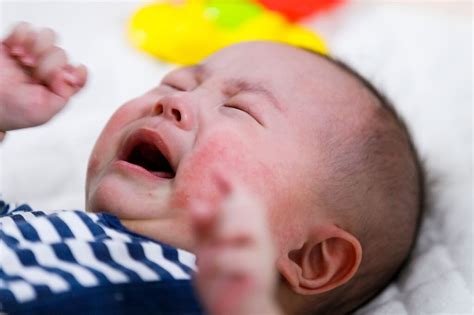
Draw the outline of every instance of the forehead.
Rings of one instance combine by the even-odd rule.
[[[360,111],[365,107],[373,105],[373,98],[360,81],[352,75],[343,70],[339,66],[323,57],[299,48],[274,42],[247,42],[228,47],[214,54],[204,61],[199,72],[212,76],[225,78],[240,78],[251,83],[261,84],[269,88],[282,105],[291,111],[295,109],[300,112],[321,114],[321,111],[332,112],[337,115],[341,115],[345,112],[350,115]]]
[[[356,78],[325,58],[318,55],[299,48],[274,42],[247,42],[228,47],[212,55],[199,66],[198,72],[204,75],[210,75],[221,78],[238,78],[248,82],[261,84],[271,89],[282,103],[291,102],[300,105],[312,104],[317,107],[329,105],[334,108],[336,104],[345,104],[349,101],[354,101],[362,96],[362,84]]]
[[[300,49],[286,45],[269,42],[248,42],[231,46],[220,51],[214,54],[203,62],[203,68],[209,73],[224,77],[237,78],[241,81],[246,81],[250,83],[264,85],[271,89],[273,93],[284,92],[296,89],[302,90],[311,83],[310,75],[314,70],[314,56]]]
[[[363,113],[370,112],[374,98],[357,78],[343,70],[334,63],[318,55],[299,48],[274,42],[257,41],[242,43],[230,46],[215,53],[206,59],[201,64],[184,69],[186,73],[191,72],[196,79],[201,82],[209,82],[208,87],[220,87],[230,82],[230,86],[235,87],[243,84],[247,86],[261,87],[270,92],[284,111],[287,120],[294,125],[297,120],[301,132],[305,133],[309,131],[306,127],[313,129],[326,129],[324,133],[330,133],[332,128],[348,129],[351,121],[357,120],[360,122],[365,119]]]
[[[292,67],[293,72],[301,72],[305,68],[301,66],[309,59],[309,54],[303,50],[287,45],[271,42],[265,42],[246,42],[230,46],[215,53],[205,60],[204,64],[216,70],[225,71],[230,73],[244,69],[253,73],[259,73],[264,74],[270,71],[285,71]]]

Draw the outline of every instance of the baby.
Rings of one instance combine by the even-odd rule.
[[[174,247],[195,253],[199,270],[195,276],[195,283],[204,308],[211,314],[339,314],[352,312],[383,289],[397,273],[408,257],[416,236],[423,204],[423,172],[407,129],[390,105],[373,86],[343,63],[300,48],[272,42],[248,42],[231,46],[217,52],[196,65],[177,69],[166,76],[157,87],[120,107],[109,121],[96,143],[89,161],[86,189],[86,211],[94,213],[107,213],[117,217],[128,230]],[[49,30],[34,31],[28,24],[22,23],[3,41],[0,55],[0,130],[6,131],[40,125],[51,119],[86,82],[87,72],[84,66],[74,67],[69,64],[64,51],[55,46],[53,33]]]

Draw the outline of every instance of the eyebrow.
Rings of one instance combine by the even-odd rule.
[[[262,84],[249,82],[244,79],[238,79],[229,79],[224,82],[225,88],[224,93],[230,96],[234,95],[241,92],[245,92],[262,95],[268,99],[270,104],[274,107],[280,111],[282,111],[282,106],[273,93],[264,86]],[[211,73],[207,66],[200,64],[196,64],[185,69],[192,72],[196,78],[198,82],[202,82],[206,77],[210,76]]]

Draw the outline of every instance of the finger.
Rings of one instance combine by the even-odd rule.
[[[62,69],[56,70],[53,74],[51,79],[48,84],[52,92],[63,97],[67,99],[76,93],[84,86],[87,76],[87,71],[84,65],[76,67],[69,65],[65,65]]]
[[[25,57],[21,58],[23,63],[29,66],[36,66],[37,63],[40,56],[52,48],[56,40],[56,36],[53,30],[46,28],[42,28],[36,32],[36,35],[32,39],[28,38],[25,45],[26,52]]]
[[[247,277],[235,276],[228,276],[226,277],[220,277],[209,284],[209,286],[204,289],[209,291],[207,295],[208,297],[206,302],[213,314],[224,314],[228,315],[237,314],[252,314],[248,312],[242,312],[239,308],[244,308],[242,304],[245,304],[245,295],[249,294],[250,281]]]
[[[256,264],[251,265],[255,259],[243,252],[237,252],[233,250],[228,252],[229,256],[226,252],[218,251],[214,254],[208,253],[213,256],[205,260],[201,259],[203,255],[198,256],[199,271],[196,276],[196,283],[202,298],[205,303],[214,314],[230,314],[237,305],[234,303],[241,303],[243,295],[247,294],[253,290],[250,289],[258,283],[262,284],[261,288],[271,287],[270,281],[266,280],[261,281],[257,279],[263,271],[266,275],[268,272],[261,268]],[[241,266],[248,262],[247,268],[243,269]],[[221,256],[226,258],[215,260],[216,258]]]
[[[234,192],[222,203],[219,223],[216,230],[216,238],[223,242],[266,242],[268,237],[267,235],[269,230],[268,224],[265,215],[265,210],[259,199],[240,188],[234,188]]]
[[[249,246],[207,246],[200,249],[198,253],[198,265],[199,271],[202,275],[235,276],[249,275],[253,277],[258,277],[260,272],[265,272],[259,269],[260,264],[258,260],[259,254],[255,247]]]
[[[48,85],[52,77],[53,72],[62,68],[67,64],[67,57],[65,51],[61,48],[54,46],[40,56],[38,62],[37,66],[33,72],[34,76],[42,81]]]
[[[67,99],[73,95],[78,89],[74,84],[70,83],[71,79],[71,74],[67,71],[63,69],[59,69],[54,71],[47,83],[49,88],[51,92],[64,98]]]
[[[69,82],[75,86],[79,88],[82,88],[85,84],[87,80],[88,74],[87,67],[82,64],[76,67],[71,67],[70,74],[71,72],[72,78]]]
[[[219,204],[227,198],[232,188],[230,182],[223,176],[223,172],[217,171],[211,175],[211,179],[214,185],[217,192],[217,198],[212,199],[212,206],[209,201],[197,200],[193,203],[194,207],[197,212],[195,212],[197,221],[195,222],[199,225],[199,218],[201,217],[203,218],[212,216],[215,220],[218,215],[214,205]],[[202,224],[203,223],[207,222],[201,220]],[[206,212],[208,216],[204,216]]]
[[[212,305],[211,309],[216,310],[218,300],[222,301],[229,292],[236,288],[244,289],[243,283],[247,285],[255,283],[253,274],[257,273],[261,271],[247,272],[239,268],[228,269],[228,267],[242,265],[240,262],[252,261],[250,253],[242,251],[236,251],[232,249],[224,250],[218,248],[214,246],[210,246],[205,249],[201,249],[198,253],[198,272],[195,278],[197,286],[206,303]],[[253,270],[260,265],[257,264],[251,267],[249,263],[248,268],[253,268]],[[216,260],[217,257],[226,257],[222,259]],[[228,300],[224,305],[230,306]],[[236,295],[232,294],[236,298],[240,298]]]
[[[19,56],[23,55],[25,50],[23,46],[25,40],[27,36],[31,29],[31,25],[25,22],[21,22],[15,26],[12,31],[10,35],[5,39],[3,43],[9,48],[12,55]]]
[[[225,176],[224,174],[225,174],[223,170],[216,170],[212,176],[217,186],[217,188],[222,196],[224,197],[230,194],[233,190],[235,186],[235,184],[230,180],[229,176]]]
[[[244,189],[233,182],[221,172],[215,172],[212,177],[215,183],[220,196],[220,201],[216,209],[209,207],[209,209],[198,209],[202,207],[196,207],[192,213],[196,214],[194,222],[198,241],[208,240],[212,239],[215,242],[248,242],[256,239],[266,241],[264,234],[268,232],[264,209],[260,201],[249,193]],[[211,220],[205,216],[206,220],[201,220],[199,210],[203,211],[212,211],[214,217],[210,225]],[[211,214],[207,213],[208,217]]]
[[[35,41],[36,41],[38,33],[33,29],[31,28],[26,34],[22,44],[23,49],[23,53],[20,56],[20,60],[23,64],[28,66],[32,65],[33,57],[32,59],[31,48],[33,46]]]
[[[197,200],[195,200],[190,203],[190,213],[193,230],[198,243],[206,242],[213,237],[212,236],[216,219],[217,214],[214,208],[210,205],[204,202]]]

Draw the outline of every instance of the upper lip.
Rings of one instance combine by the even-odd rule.
[[[120,154],[119,157],[120,160],[127,160],[131,153],[137,145],[144,143],[149,144],[157,148],[166,159],[176,174],[177,165],[173,161],[169,148],[167,144],[156,130],[149,128],[144,127],[138,129],[131,134],[129,136],[126,140],[123,149]]]

